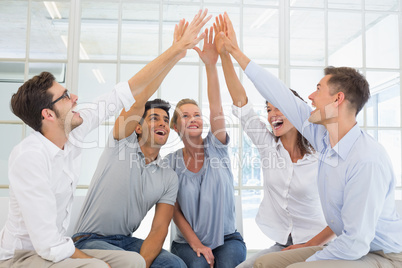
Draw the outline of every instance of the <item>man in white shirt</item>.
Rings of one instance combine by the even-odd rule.
[[[190,26],[182,20],[175,30],[174,42],[172,46],[126,82],[119,83],[111,92],[96,99],[96,108],[75,111],[78,97],[70,93],[54,79],[52,74],[44,72],[24,83],[12,97],[11,103],[12,111],[35,131],[14,148],[9,158],[10,208],[6,224],[0,233],[0,267],[110,267],[109,263],[113,267],[145,267],[145,261],[138,253],[121,251],[80,250],[75,247],[73,241],[65,235],[69,224],[74,193],[80,172],[82,143],[86,135],[108,117],[114,115],[115,111],[124,108],[128,111],[136,99],[152,95],[168,72],[178,60],[185,56],[186,50],[194,47],[206,34],[198,35],[199,31],[211,17],[205,18],[206,12],[200,11]]]

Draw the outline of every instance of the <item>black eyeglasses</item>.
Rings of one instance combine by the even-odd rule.
[[[68,90],[66,90],[61,97],[57,98],[57,99],[50,103],[50,106],[54,105],[54,104],[63,99],[66,98],[70,99],[70,94]]]

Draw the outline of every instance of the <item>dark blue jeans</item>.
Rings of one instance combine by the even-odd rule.
[[[139,253],[144,240],[137,238],[129,236],[119,235],[105,236],[101,236],[96,234],[86,233],[76,233],[72,238],[83,235],[89,235],[78,240],[74,245],[79,249],[90,249],[113,250],[120,250],[133,251]],[[150,268],[186,268],[185,262],[178,257],[167,251],[162,249],[158,256],[154,260]]]
[[[246,256],[246,246],[240,233],[236,232],[229,235],[224,236],[224,244],[212,250],[212,252],[215,258],[215,268],[233,268],[245,260]],[[180,257],[186,264],[190,268],[208,268],[210,267],[206,260],[203,256],[199,257],[197,255],[189,245],[188,243],[179,243],[172,241],[171,252]]]

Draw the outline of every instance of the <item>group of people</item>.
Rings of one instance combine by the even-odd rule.
[[[249,59],[239,48],[229,14],[218,15],[213,26],[198,34],[211,17],[200,9],[191,23],[181,20],[175,27],[172,46],[127,81],[117,84],[111,92],[95,100],[98,109],[76,110],[78,97],[56,82],[52,74],[44,72],[25,82],[11,98],[12,111],[35,131],[14,148],[9,158],[10,210],[6,224],[0,232],[0,267],[273,267],[402,267],[402,220],[395,211],[395,179],[390,161],[383,147],[358,127],[355,117],[370,97],[368,82],[356,69],[328,67],[316,90],[308,97],[316,108],[313,112],[295,91],[286,87],[281,81]],[[236,231],[233,180],[228,149],[229,139],[226,129],[218,80],[217,61],[220,56],[228,90],[233,100],[233,114],[239,118],[245,132],[258,148],[261,158],[270,157],[280,158],[285,165],[263,168],[264,194],[256,219],[258,227],[277,244],[246,259],[246,246],[240,233]],[[169,72],[186,54],[187,49],[195,49],[205,65],[210,113],[210,129],[206,137],[202,138],[203,124],[201,110],[193,99],[184,99],[177,103],[171,120],[169,114],[170,104],[162,99],[149,100]],[[115,123],[93,177],[73,237],[66,236],[81,163],[82,143],[86,135],[114,113],[106,108],[112,105],[122,110]],[[265,99],[270,130],[253,109],[233,67],[232,56]],[[167,140],[171,128],[176,131],[185,146],[161,159],[159,152]],[[154,205],[155,213],[150,231],[145,240],[132,236],[147,213]],[[178,230],[169,252],[162,248],[172,218]],[[203,38],[204,42],[202,50],[196,46]]]

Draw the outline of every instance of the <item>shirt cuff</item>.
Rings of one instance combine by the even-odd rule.
[[[248,103],[241,107],[236,106],[232,104],[232,112],[237,118],[241,118],[249,114],[253,109],[253,108],[250,102],[246,102]]]
[[[307,259],[306,258],[306,262],[316,261],[320,260],[316,257],[316,254],[315,254],[311,256]]]
[[[121,101],[126,112],[127,111],[128,111],[135,102],[135,100],[129,86],[128,81],[124,81],[126,82],[121,82],[116,85],[115,87],[118,97]]]

